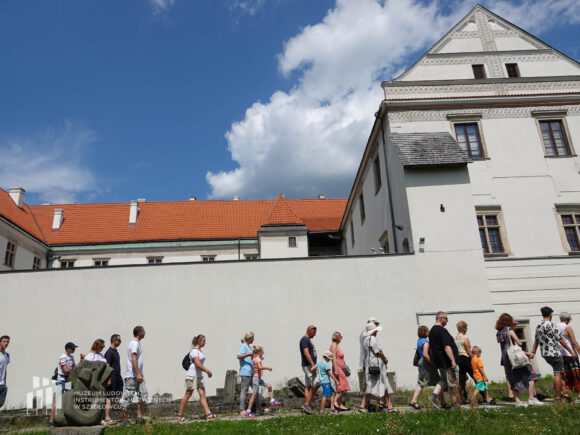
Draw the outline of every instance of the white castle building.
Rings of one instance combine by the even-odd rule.
[[[126,340],[135,323],[147,327],[145,375],[151,390],[182,395],[181,358],[194,333],[207,333],[208,365],[214,373],[237,367],[234,353],[240,336],[248,329],[256,332],[257,344],[265,345],[274,373],[269,380],[275,384],[300,373],[297,343],[307,324],[317,323],[319,353],[329,345],[332,331],[339,329],[345,338],[341,345],[352,368],[358,358],[358,335],[370,314],[382,320],[385,328],[380,336],[399,384],[410,388],[415,383],[416,369],[411,365],[417,325],[432,325],[435,311],[448,310],[450,332],[459,319],[469,322],[471,342],[484,348],[487,374],[493,379],[503,379],[493,324],[501,312],[509,312],[519,321],[518,334],[529,345],[543,305],[580,315],[580,161],[574,149],[580,145],[580,64],[482,6],[478,5],[400,77],[383,83],[384,94],[348,199],[329,199],[253,201],[193,201],[150,203],[29,206],[23,202],[24,189],[0,190],[0,251],[5,254],[0,270],[0,292],[3,303],[2,332],[12,336],[8,405],[21,404],[31,376],[51,372],[63,344],[70,339],[88,350],[93,340],[120,331]],[[550,374],[549,368],[539,356],[533,362],[539,373]],[[175,361],[168,374],[167,361]]]

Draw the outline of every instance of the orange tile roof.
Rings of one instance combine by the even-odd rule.
[[[8,192],[0,188],[0,215],[35,238],[44,243],[45,240],[40,230],[28,205],[23,203],[21,209],[16,205],[10,196]]]
[[[304,225],[304,223],[294,212],[288,203],[285,199],[283,195],[279,195],[266,220],[263,225],[264,226],[296,225]]]
[[[167,202],[142,202],[138,204],[140,211],[135,225],[129,225],[129,203],[75,204],[30,206],[30,208],[50,245],[89,244],[152,241],[230,239],[245,238],[256,238],[258,230],[272,214],[272,220],[279,215],[276,211],[277,200],[264,200],[260,201],[189,201]],[[296,200],[284,200],[291,212],[312,232],[329,231],[338,231],[347,200],[343,199],[301,199]],[[63,221],[60,229],[53,231],[52,224],[55,207],[63,209]]]

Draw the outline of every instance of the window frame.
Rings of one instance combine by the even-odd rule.
[[[473,157],[469,141],[467,144],[467,148],[466,155],[473,160],[482,160],[489,159],[481,126],[480,117],[461,117],[457,118],[452,116],[447,117],[451,119],[453,135],[460,148],[456,126],[465,126],[464,134],[466,134],[466,138],[468,138],[466,127],[470,125],[475,125],[476,129],[476,133],[479,143],[480,157]]]
[[[560,236],[565,251],[571,256],[580,255],[580,204],[576,205],[556,205],[555,212]],[[578,250],[573,250],[570,244],[566,230],[568,228],[573,228],[575,231],[576,242],[579,248]],[[573,223],[565,225],[563,216],[571,215]]]
[[[482,253],[485,258],[500,257],[505,257],[510,255],[511,253],[508,242],[505,224],[501,207],[497,206],[478,206],[476,209],[476,220]],[[501,252],[493,252],[492,250],[491,241],[489,237],[489,227],[497,228]],[[481,234],[480,230],[484,228],[486,245],[487,245],[488,252],[483,252],[483,246],[481,242]],[[497,224],[493,225],[488,225],[486,221],[486,217],[490,217],[495,216],[497,220]],[[482,217],[483,225],[479,225],[478,218]]]
[[[566,126],[562,119],[538,119],[538,125],[540,130],[541,138],[544,150],[545,157],[557,157],[569,157],[573,156],[573,154],[568,137]],[[554,135],[554,131],[552,125],[553,123],[557,123],[560,125],[560,129],[562,133],[562,137],[564,144],[566,154],[559,154],[558,148],[556,145],[556,139]],[[550,149],[556,154],[550,154],[544,137],[544,133],[541,126],[545,124],[549,125],[548,126],[550,135]]]
[[[570,131],[567,122],[567,110],[546,110],[544,111],[532,111],[531,114],[535,120],[539,138],[544,154],[544,158],[568,158],[577,156],[575,150],[572,139],[569,132]],[[559,121],[562,129],[564,141],[569,154],[563,155],[549,155],[546,146],[543,135],[541,123],[545,121],[553,122],[555,121]]]
[[[375,196],[379,192],[382,186],[382,182],[380,164],[380,158],[378,154],[377,154],[375,158],[373,160],[373,171],[374,175],[375,191]]]
[[[110,258],[93,258],[93,267],[108,267]],[[96,263],[101,263],[99,264]]]
[[[474,77],[474,79],[479,80],[487,79],[487,72],[485,66],[485,64],[472,64],[472,70]],[[480,75],[480,77],[477,76]]]
[[[17,250],[17,246],[16,242],[9,240],[8,239],[5,251],[4,262],[4,266],[14,269],[15,259]]]
[[[289,236],[288,239],[288,247],[291,248],[297,248],[297,241],[298,241],[296,236]],[[293,239],[293,243],[292,245],[292,241]]]
[[[75,268],[76,259],[61,259],[59,260],[60,264],[60,269],[66,269]]]
[[[163,256],[148,256],[147,259],[149,265],[154,265],[163,264]]]
[[[516,63],[505,63],[506,72],[507,74],[507,78],[520,78],[521,76],[518,64]],[[514,68],[513,69],[512,71],[516,74],[514,75],[510,75],[510,68]]]
[[[41,269],[42,263],[42,259],[39,254],[35,254],[33,258],[32,270],[37,270]]]
[[[258,254],[244,254],[244,259],[249,261],[253,261],[258,260]]]
[[[207,263],[211,262],[215,262],[216,256],[218,255],[201,255],[202,261],[202,262]]]

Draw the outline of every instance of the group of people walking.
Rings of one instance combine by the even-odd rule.
[[[435,323],[431,328],[420,326],[417,331],[418,339],[413,363],[418,369],[417,387],[409,404],[413,409],[421,409],[417,401],[426,386],[434,387],[429,399],[434,408],[458,408],[460,403],[476,403],[480,394],[488,405],[495,402],[489,395],[481,348],[473,345],[467,335],[468,325],[465,321],[456,322],[457,334],[454,338],[446,328],[448,317],[446,312],[441,311],[436,314]],[[332,415],[348,409],[343,402],[344,394],[351,389],[348,378],[352,374],[340,347],[343,337],[339,331],[333,332],[329,347],[319,360],[313,340],[317,332],[317,326],[309,325],[299,341],[301,367],[304,374],[305,400],[302,410],[308,415],[315,412],[311,404],[321,386],[322,398],[320,412],[324,413],[328,401]],[[103,424],[111,424],[110,410],[118,401],[122,412],[122,425],[128,425],[127,408],[136,395],[138,400],[136,423],[144,423],[143,413],[148,394],[143,372],[143,360],[141,342],[146,334],[144,326],[136,326],[127,349],[125,373],[121,374],[119,347],[122,338],[118,333],[111,336],[109,349],[103,355],[105,340],[96,339],[87,355],[80,354],[81,361],[102,361],[114,370],[107,387],[107,399]],[[542,320],[535,330],[535,338],[532,351],[518,350],[531,360],[539,347],[543,358],[553,368],[555,399],[571,401],[570,393],[576,392],[580,400],[580,346],[570,325],[571,315],[564,312],[559,315],[560,323],[552,324],[553,310],[549,307],[541,307]],[[264,365],[265,348],[254,345],[254,333],[249,331],[242,338],[237,353],[241,383],[239,402],[239,414],[252,419],[259,412],[268,412],[270,407],[280,406],[281,402],[274,398],[272,386],[263,377],[264,371],[273,371],[272,367]],[[378,408],[393,413],[399,412],[391,403],[392,388],[387,375],[388,359],[377,337],[382,327],[376,318],[370,316],[359,338],[360,349],[359,364],[365,375],[364,395],[358,411],[366,414],[372,398],[378,399]],[[504,368],[508,386],[517,406],[537,406],[543,404],[536,398],[535,383],[539,378],[530,363],[513,366],[510,354],[516,346],[523,346],[516,332],[516,322],[510,314],[502,313],[495,324],[496,338],[501,350],[501,364]],[[192,339],[192,347],[184,359],[185,379],[185,393],[180,404],[177,421],[185,422],[184,409],[196,389],[207,420],[216,418],[209,408],[203,379],[204,374],[211,378],[213,373],[205,366],[206,358],[203,349],[206,344],[206,337],[201,333]],[[68,341],[54,371],[58,395],[66,390],[68,378],[75,366],[74,353],[78,346]],[[5,335],[0,338],[0,408],[4,405],[7,393],[6,378],[10,356],[6,351],[11,339]],[[264,407],[259,393],[260,387],[265,387],[269,394],[269,401]],[[476,385],[472,397],[468,396],[466,385],[469,375]],[[528,402],[520,401],[519,392],[525,388],[528,392]],[[53,401],[50,419],[52,424],[57,401]],[[447,390],[449,402],[444,397]]]

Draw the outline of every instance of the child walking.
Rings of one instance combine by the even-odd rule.
[[[323,360],[317,362],[316,366],[318,370],[319,380],[322,386],[323,396],[321,403],[320,413],[324,414],[327,398],[330,397],[331,414],[336,414],[340,413],[335,408],[335,392],[330,383],[330,377],[337,385],[338,381],[332,372],[330,363],[333,359],[333,354],[329,351],[325,351],[323,354]]]
[[[489,396],[488,388],[486,384],[489,381],[483,369],[484,365],[480,358],[482,352],[481,348],[477,346],[473,346],[472,351],[473,355],[474,355],[471,361],[471,364],[473,372],[473,377],[476,382],[475,390],[473,394],[473,402],[477,404],[477,398],[480,392],[481,392],[487,405],[495,405],[495,401]]]
[[[252,360],[253,366],[252,389],[252,395],[249,401],[245,416],[253,419],[256,416],[251,411],[254,401],[259,393],[260,386],[265,386],[268,390],[270,401],[270,406],[280,406],[281,402],[275,400],[273,396],[273,392],[271,384],[265,382],[262,378],[262,372],[265,370],[272,371],[271,367],[262,366],[262,362],[264,353],[263,347],[259,346],[254,346],[253,351],[253,356]]]

